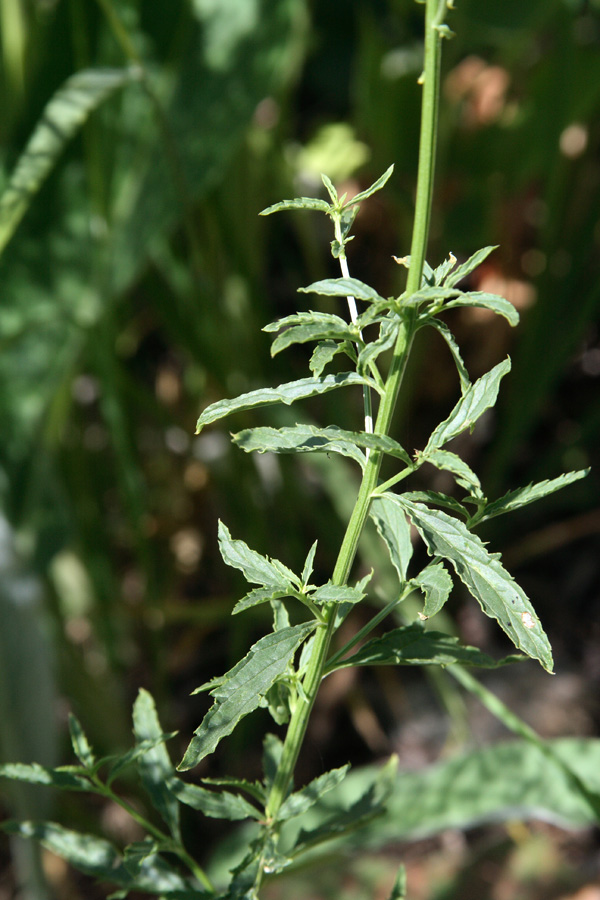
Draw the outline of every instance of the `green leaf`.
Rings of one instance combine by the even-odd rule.
[[[275,591],[279,591],[283,597],[292,589],[292,585],[300,586],[299,580],[295,574],[282,563],[275,559],[269,559],[250,549],[244,541],[237,539],[232,539],[229,530],[220,520],[218,526],[218,538],[220,551],[223,559],[226,564],[242,571],[247,581],[267,586]]]
[[[218,401],[208,406],[198,419],[196,433],[200,432],[205,425],[234,413],[277,403],[290,405],[300,399],[304,399],[325,393],[338,388],[353,385],[368,385],[379,393],[379,388],[372,379],[366,378],[355,373],[349,372],[328,375],[322,378],[307,378],[284,384],[276,388],[264,388],[242,394],[235,398]]]
[[[262,210],[258,215],[266,216],[276,212],[291,210],[315,210],[324,212],[330,215],[331,207],[326,201],[319,199],[302,197],[290,200],[286,200],[278,202]]]
[[[332,770],[316,778],[303,788],[289,796],[281,806],[277,815],[277,821],[282,822],[288,820],[304,813],[328,792],[336,787],[347,775],[350,765],[346,764],[345,766]]]
[[[439,632],[425,630],[422,624],[416,622],[410,625],[401,627],[369,641],[354,654],[336,663],[336,668],[373,665],[447,665],[458,663],[485,668],[494,668],[523,659],[514,655],[498,661],[474,647],[461,644],[458,638]]]
[[[112,845],[106,840],[90,835],[69,830],[55,823],[25,821],[20,823],[8,821],[1,824],[2,829],[11,834],[26,838],[32,838],[40,842],[44,847],[67,861],[75,868],[83,873],[105,879],[110,882],[119,882],[123,875],[120,856]]]
[[[397,572],[401,585],[405,584],[408,567],[413,551],[410,532],[410,527],[405,512],[395,503],[386,496],[381,496],[373,499],[369,513],[375,524],[379,533],[387,546],[390,558]]]
[[[553,665],[551,648],[536,613],[523,590],[503,567],[496,555],[489,554],[481,540],[469,531],[461,521],[439,510],[432,510],[420,503],[413,503],[402,496],[395,499],[407,513],[424,540],[430,554],[449,560],[463,582],[478,602],[486,615],[495,618],[514,644],[530,657],[538,660],[547,671],[552,671]]]
[[[421,463],[427,462],[433,465],[440,470],[450,472],[455,477],[458,484],[467,490],[470,495],[477,498],[483,498],[481,486],[479,479],[470,467],[455,453],[445,450],[439,450],[436,449],[417,454],[417,461]]]
[[[318,322],[295,325],[288,327],[273,341],[270,352],[272,357],[293,344],[299,344],[314,341],[332,340],[341,341],[354,341],[358,340],[358,335],[342,318],[338,323],[332,322],[328,323]],[[332,320],[339,317],[331,316]]]
[[[283,742],[275,734],[267,733],[263,740],[263,753],[262,762],[266,792],[268,793],[271,788],[281,761],[283,750]]]
[[[174,737],[176,733],[164,733],[155,738],[141,742],[123,754],[111,755],[103,758],[98,761],[96,765],[96,770],[107,764],[112,764],[107,776],[107,784],[109,785],[120,775],[123,770],[136,761],[147,752],[165,743]]]
[[[433,273],[435,284],[440,285],[444,283],[444,279],[448,274],[457,264],[457,259],[452,252],[449,257],[442,263],[435,268]]]
[[[446,443],[466,430],[472,427],[483,413],[495,404],[501,380],[511,367],[510,359],[507,358],[475,382],[465,393],[458,402],[447,419],[442,422],[433,432],[430,437],[424,452],[426,454],[430,451],[441,447]]]
[[[0,255],[12,236],[23,216],[31,204],[33,198],[50,172],[62,150],[83,124],[91,112],[116,90],[139,76],[133,68],[128,70],[118,69],[95,69],[83,70],[70,77],[48,102],[34,131],[18,161],[0,200]]]
[[[503,316],[513,327],[517,325],[519,321],[519,314],[513,304],[504,298],[498,295],[482,292],[470,292],[466,293],[461,293],[459,297],[446,303],[444,309],[463,307],[472,307],[485,308],[495,313]]]
[[[359,280],[351,277],[339,277],[335,278],[326,279],[315,282],[306,287],[298,288],[299,292],[308,293],[315,293],[327,296],[342,297],[353,296],[357,299],[369,302],[380,301],[384,300],[373,288]]]
[[[347,585],[336,585],[329,583],[317,588],[311,595],[311,600],[319,604],[334,603],[349,603],[353,604],[361,601],[365,595],[364,589],[371,578],[373,573],[372,572],[367,575],[354,587]]]
[[[232,611],[232,615],[236,615],[250,608],[273,600],[282,599],[290,596],[292,588],[281,590],[269,586],[264,588],[258,588],[251,591],[240,600],[236,604]]]
[[[314,628],[314,621],[283,629],[265,636],[252,646],[247,655],[225,676],[224,680],[213,688],[212,693],[216,700],[196,731],[178,768],[184,770],[192,768],[215,749],[219,742],[233,731],[240,719],[255,710],[271,686],[285,672],[297,649]]]
[[[266,798],[266,793],[264,788],[258,781],[254,782],[250,782],[244,779],[225,776],[226,777],[202,778],[203,783],[216,786],[220,786],[236,788],[248,792],[259,804],[264,805]]]
[[[553,479],[543,481],[510,491],[505,495],[487,505],[485,509],[485,514],[480,521],[483,521],[516,509],[523,507],[567,486],[584,477],[589,473],[589,469],[583,469],[564,474]]]
[[[406,499],[419,502],[423,502],[429,505],[440,506],[444,508],[449,509],[465,518],[465,520],[469,519],[470,514],[466,507],[454,498],[444,493],[430,490],[424,490],[420,491],[410,491],[403,494]]]
[[[163,734],[152,695],[144,689],[140,689],[133,708],[133,723],[135,739],[138,746],[145,745],[149,742],[155,742],[155,746],[140,755],[137,760],[137,766],[143,785],[151,800],[152,804],[166,823],[173,837],[177,840],[181,840],[179,821],[179,806],[166,786],[168,780],[173,776],[174,770],[169,754],[162,740]]]
[[[432,285],[424,285],[415,294],[400,297],[400,301],[403,306],[416,307],[420,307],[427,303],[435,304],[436,302],[449,300],[458,296],[461,292],[457,289],[453,289]]]
[[[446,277],[444,283],[447,287],[451,287],[457,284],[464,278],[477,268],[497,247],[497,245],[492,246],[487,246],[477,251],[464,263],[459,266]]]
[[[313,570],[314,562],[318,541],[315,540],[308,553],[305,562],[301,578],[302,585],[305,586],[309,583]]]
[[[332,204],[337,205],[338,201],[338,196],[337,191],[332,181],[327,175],[322,173],[321,176],[322,181],[330,197]]]
[[[396,341],[400,323],[398,319],[394,318],[392,319],[386,319],[381,323],[379,336],[365,345],[359,352],[358,361],[359,370],[366,373],[371,362],[375,361],[380,354],[392,348]]]
[[[424,618],[429,618],[439,612],[450,596],[453,585],[452,579],[442,563],[431,563],[412,581],[425,593],[425,601],[422,614]]]
[[[407,882],[406,869],[404,865],[401,865],[397,873],[389,898],[389,900],[406,900],[407,892]]]
[[[280,331],[284,328],[297,325],[311,325],[320,326],[324,332],[329,329],[335,332],[341,329],[348,328],[348,324],[345,319],[334,314],[325,313],[310,311],[306,311],[290,315],[269,324],[261,329],[267,333],[272,333]]]
[[[464,395],[471,385],[469,375],[461,355],[459,347],[451,331],[447,325],[439,319],[434,317],[428,316],[423,323],[433,327],[442,335],[448,346],[453,357],[460,381],[461,393]]]
[[[15,781],[47,786],[51,786],[62,789],[80,791],[94,791],[94,786],[86,776],[84,770],[77,767],[70,767],[48,768],[36,763],[29,764],[17,763],[0,764],[0,776]]]
[[[93,769],[96,763],[96,760],[90,745],[79,721],[72,713],[69,713],[68,722],[71,741],[74,753],[86,769]]]
[[[361,202],[371,196],[385,185],[395,169],[393,163],[371,186],[355,195],[346,205],[346,207],[354,205]]]
[[[263,812],[259,810],[248,801],[240,795],[226,791],[214,792],[193,784],[188,784],[177,778],[170,778],[165,784],[165,789],[171,793],[171,797],[177,806],[177,801],[203,813],[209,817],[237,821],[250,818],[259,819],[263,816]]]
[[[244,430],[232,436],[233,442],[247,452],[272,452],[276,453],[315,452],[334,452],[350,457],[364,467],[365,457],[358,448],[360,447],[382,452],[400,459],[407,464],[412,464],[410,457],[398,442],[386,436],[362,432],[354,432],[346,431],[335,426],[321,428],[300,424],[294,426],[278,429],[267,427],[260,427]]]
[[[326,367],[338,353],[344,352],[342,346],[333,341],[325,341],[318,344],[313,351],[309,364],[309,367],[315,377],[319,378]]]

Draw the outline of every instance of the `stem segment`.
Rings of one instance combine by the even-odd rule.
[[[425,53],[419,157],[415,212],[411,248],[411,259],[406,290],[412,294],[420,288],[428,238],[431,210],[437,137],[437,114],[439,90],[441,32],[437,28],[442,24],[446,6],[445,0],[426,0]],[[336,607],[332,604],[326,611],[326,624],[318,628],[303,685],[305,699],[299,697],[288,728],[281,760],[268,800],[266,810],[268,820],[274,820],[288,791],[314,702],[323,676],[329,647],[336,623]],[[359,539],[367,517],[373,492],[376,487],[383,454],[373,451],[368,458],[355,505],[344,536],[332,578],[333,583],[340,585],[347,582],[356,553]],[[414,317],[407,312],[400,329],[374,430],[376,434],[388,435],[415,329]]]

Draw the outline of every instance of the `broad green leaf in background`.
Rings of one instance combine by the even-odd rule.
[[[421,535],[431,555],[449,560],[457,573],[487,615],[495,618],[514,644],[532,658],[538,659],[544,668],[551,672],[553,668],[552,653],[547,637],[531,604],[523,590],[503,567],[497,555],[490,555],[480,539],[469,531],[461,521],[439,510],[433,510],[420,503],[416,503],[396,495],[386,495],[404,509]]]
[[[453,586],[452,579],[442,563],[431,563],[412,580],[425,594],[425,601],[422,614],[426,619],[438,613],[449,597]]]
[[[230,734],[241,719],[256,709],[269,689],[286,670],[298,647],[314,628],[315,623],[311,622],[279,630],[260,639],[247,654],[211,691],[216,700],[192,738],[178,769],[185,770],[192,768],[216,748],[221,739]]]
[[[481,377],[469,388],[458,402],[446,420],[436,427],[430,437],[424,452],[439,448],[452,439],[473,426],[483,413],[496,403],[501,378],[511,369],[510,359],[507,358]]]
[[[304,399],[331,391],[338,388],[350,385],[366,385],[379,392],[379,388],[372,379],[351,372],[325,376],[321,378],[307,378],[280,385],[276,388],[264,388],[242,394],[235,398],[217,401],[206,408],[199,418],[196,432],[199,433],[205,425],[236,412],[252,409],[262,406],[277,403],[289,405],[300,399]]]
[[[386,496],[377,497],[372,501],[369,513],[375,524],[379,533],[387,546],[390,558],[397,572],[401,585],[405,583],[407,576],[407,571],[412,555],[413,550],[410,533],[410,526],[405,513],[398,505]]]
[[[85,70],[70,77],[47,104],[36,128],[20,158],[4,192],[0,198],[0,255],[31,203],[34,196],[49,173],[68,141],[75,135],[92,111],[117,89],[139,77],[139,72],[133,69],[95,69]]]
[[[167,781],[173,776],[174,768],[165,744],[161,742],[162,731],[152,695],[144,689],[140,689],[133,708],[133,722],[135,739],[138,746],[150,741],[159,742],[138,757],[137,766],[143,785],[149,796],[153,805],[166,823],[173,837],[177,840],[181,840],[179,821],[179,806],[168,789]]]

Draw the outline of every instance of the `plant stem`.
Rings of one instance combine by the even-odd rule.
[[[411,260],[407,283],[408,293],[414,293],[420,287],[427,244],[431,211],[437,131],[437,111],[439,92],[440,54],[441,35],[436,27],[442,24],[446,0],[426,0],[425,64],[423,78],[422,112],[415,214],[411,247]],[[328,650],[336,624],[336,606],[332,604],[326,611],[327,624],[317,630],[303,686],[305,698],[299,697],[288,727],[281,760],[266,806],[267,819],[274,820],[288,791],[314,702],[324,673]],[[369,455],[355,505],[344,536],[332,578],[334,584],[342,585],[347,582],[356,553],[360,536],[367,518],[373,492],[376,487],[383,454],[375,451]],[[401,324],[375,426],[375,434],[388,434],[413,338],[416,328],[413,315],[408,311]]]

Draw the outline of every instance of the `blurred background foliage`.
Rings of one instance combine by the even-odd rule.
[[[0,257],[0,498],[2,504],[0,682],[0,749],[4,757],[51,762],[63,758],[66,709],[74,708],[100,752],[129,744],[131,702],[140,684],[155,692],[166,728],[179,727],[185,740],[202,714],[188,691],[238,658],[263,628],[262,618],[229,619],[240,583],[223,566],[216,548],[216,519],[222,516],[233,535],[297,568],[316,537],[322,578],[329,577],[357,476],[339,459],[249,458],[230,448],[225,428],[193,436],[197,414],[209,401],[306,373],[304,351],[271,360],[262,325],[297,308],[297,287],[334,272],[326,223],[309,214],[259,219],[258,211],[281,198],[322,192],[319,173],[326,172],[342,191],[357,192],[395,163],[394,178],[360,210],[350,251],[350,272],[388,294],[403,289],[402,270],[390,258],[409,251],[419,121],[422,9],[409,0],[67,0],[1,0],[0,14],[0,188],[4,188],[46,105],[69,77],[86,69],[115,82],[92,102],[54,164]],[[445,53],[438,176],[429,259],[435,265],[452,251],[460,258],[489,243],[500,247],[474,276],[474,287],[507,295],[523,316],[515,334],[484,311],[464,310],[452,320],[473,377],[510,353],[514,363],[497,410],[460,448],[493,496],[524,483],[595,463],[589,479],[485,531],[530,595],[549,631],[561,667],[589,684],[600,682],[598,448],[600,433],[600,2],[596,0],[457,0]],[[328,754],[362,761],[398,746],[398,722],[422,701],[409,701],[395,676],[368,680],[325,689],[302,773]],[[397,420],[398,436],[417,449],[454,402],[455,375],[434,334],[418,344]],[[212,768],[236,770],[254,766],[264,721],[257,717],[230,739]],[[357,427],[361,398],[333,394],[299,411],[308,420]],[[458,593],[452,605],[455,626],[465,639],[503,651],[501,639]],[[588,705],[573,718],[540,726],[551,733],[595,733],[600,711]],[[288,409],[238,417],[231,427],[288,422]],[[364,535],[362,566],[380,558],[373,535]],[[27,815],[27,797],[5,801]]]

